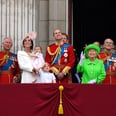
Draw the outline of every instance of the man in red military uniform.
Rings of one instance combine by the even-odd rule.
[[[105,84],[116,84],[116,55],[113,50],[114,46],[114,43],[112,39],[108,38],[106,38],[104,42],[103,49],[103,51],[99,54],[99,58],[103,60],[104,62],[104,64],[106,72],[106,77],[102,83]]]
[[[3,42],[2,44],[3,48],[2,52],[1,50],[0,53],[0,84],[6,84],[15,83],[19,81],[20,77],[20,71],[19,66],[17,61],[17,57],[16,54],[15,54],[11,52],[10,51],[10,50],[12,46],[12,42],[11,38],[6,38]]]
[[[62,38],[61,30],[60,29],[56,29],[55,31],[54,29],[53,35],[56,41],[56,42],[47,47],[45,61],[49,63],[51,67],[51,71],[55,74],[57,83],[68,83],[72,82],[71,75],[70,70],[71,72],[71,70],[74,65],[75,59],[74,50],[73,46],[69,45],[71,44],[63,43]]]

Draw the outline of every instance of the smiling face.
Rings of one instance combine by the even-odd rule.
[[[3,44],[3,49],[7,51],[9,51],[10,50],[12,46],[12,42],[11,38],[7,38],[3,41],[2,46]]]
[[[91,58],[96,58],[97,57],[97,53],[95,49],[92,49],[88,50],[88,57]]]
[[[24,48],[28,48],[33,49],[33,41],[28,37],[27,37],[23,40],[23,44]]]
[[[114,46],[113,40],[112,40],[109,38],[105,40],[104,43],[103,47],[107,50],[110,50],[115,47]]]

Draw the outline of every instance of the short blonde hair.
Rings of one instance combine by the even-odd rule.
[[[47,66],[48,66],[50,65],[46,62],[45,62],[42,67],[42,69]]]

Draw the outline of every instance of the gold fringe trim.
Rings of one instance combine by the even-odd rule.
[[[62,71],[65,76],[69,71],[71,68],[72,67],[67,66],[62,70],[64,71]]]
[[[0,64],[1,67],[3,64],[9,57],[8,55],[4,55],[4,57],[0,59],[1,63]]]
[[[53,66],[54,67],[51,67],[52,72],[56,74],[56,76],[59,72],[59,70]]]
[[[59,86],[60,96],[60,103],[58,109],[58,114],[64,114],[62,102],[62,92],[64,89],[63,85],[61,85]]]
[[[53,54],[50,50],[50,47],[47,48],[49,54],[53,56],[54,55],[59,51],[59,47],[56,49],[54,53]]]
[[[53,65],[55,61],[59,54],[60,54],[61,50],[60,45],[57,49],[57,52],[53,61],[52,62]],[[58,58],[58,60],[59,60],[59,59]]]
[[[47,48],[48,52],[51,56],[55,56],[52,62],[53,65],[57,57],[61,52],[61,49],[59,45],[53,54],[50,50],[50,47]]]

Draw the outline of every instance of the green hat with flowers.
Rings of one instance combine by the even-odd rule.
[[[86,47],[85,47],[84,51],[85,57],[88,57],[88,52],[90,49],[94,49],[97,53],[100,53],[100,47],[98,45],[92,44],[90,44]]]

